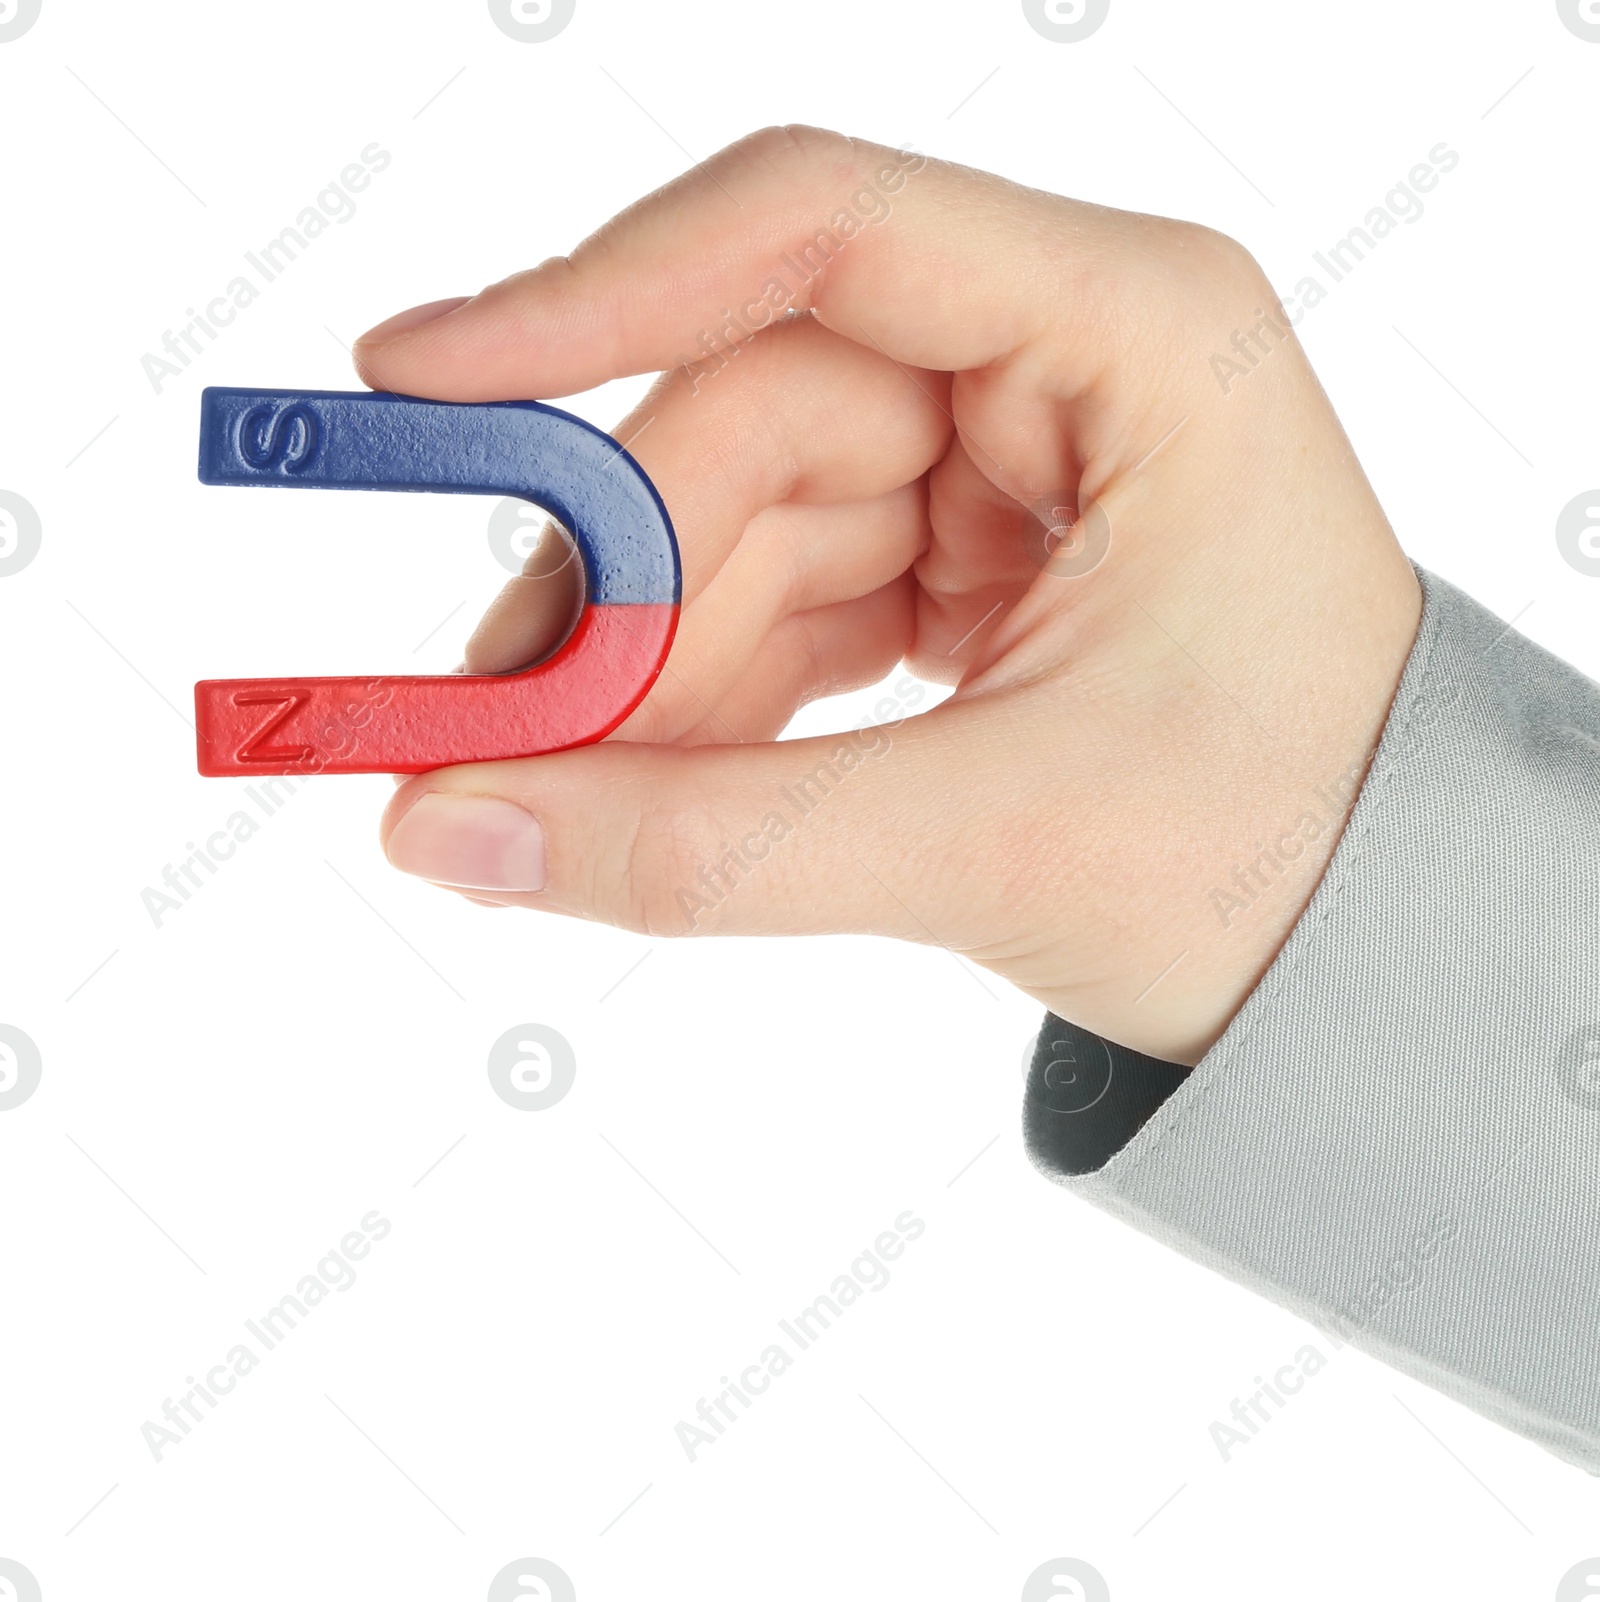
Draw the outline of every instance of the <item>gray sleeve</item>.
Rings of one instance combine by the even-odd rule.
[[[1589,1471],[1600,1474],[1600,782],[1600,689],[1438,578],[1421,572],[1426,600],[1418,635],[1367,780],[1325,877],[1281,953],[1218,1043],[1187,1076],[1049,1019],[1030,1073],[1024,1123],[1031,1158],[1059,1184]],[[1069,1158],[1086,1109],[1051,1089],[1051,1050],[1098,1051],[1101,1109],[1133,1106],[1131,1119],[1085,1171]]]

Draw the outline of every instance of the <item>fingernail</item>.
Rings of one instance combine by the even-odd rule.
[[[401,312],[382,322],[358,337],[356,345],[380,345],[400,335],[411,331],[437,319],[462,306],[472,297],[460,296],[418,305]]]
[[[454,887],[492,891],[538,892],[546,886],[544,836],[538,821],[522,808],[510,802],[490,797],[429,792],[416,801],[400,820],[387,841],[387,855],[392,865],[403,872]]]

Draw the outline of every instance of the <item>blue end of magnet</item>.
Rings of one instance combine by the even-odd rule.
[[[678,604],[681,594],[680,558],[668,513],[648,478],[626,450],[607,434],[575,416],[533,401],[460,404],[369,392],[249,390],[212,387],[203,391],[198,477],[207,484],[438,492],[521,497],[549,512],[571,532],[585,566],[589,605]]]

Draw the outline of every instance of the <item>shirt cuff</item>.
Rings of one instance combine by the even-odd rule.
[[[1052,1179],[1160,1240],[1590,1471],[1600,1473],[1600,1258],[1593,1243],[1600,1182],[1600,688],[1511,629],[1453,586],[1422,570],[1423,619],[1375,757],[1328,870],[1287,943],[1219,1041],[1192,1071],[1129,1051],[1051,1015],[1040,1034],[1025,1093],[1024,1133],[1031,1160]]]

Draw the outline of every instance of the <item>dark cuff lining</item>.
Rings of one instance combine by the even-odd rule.
[[[1024,1109],[1024,1137],[1032,1160],[1048,1172],[1079,1176],[1099,1169],[1132,1138],[1190,1072],[1188,1068],[1150,1057],[1097,1036],[1049,1013],[1037,1040],[1028,1078]]]

